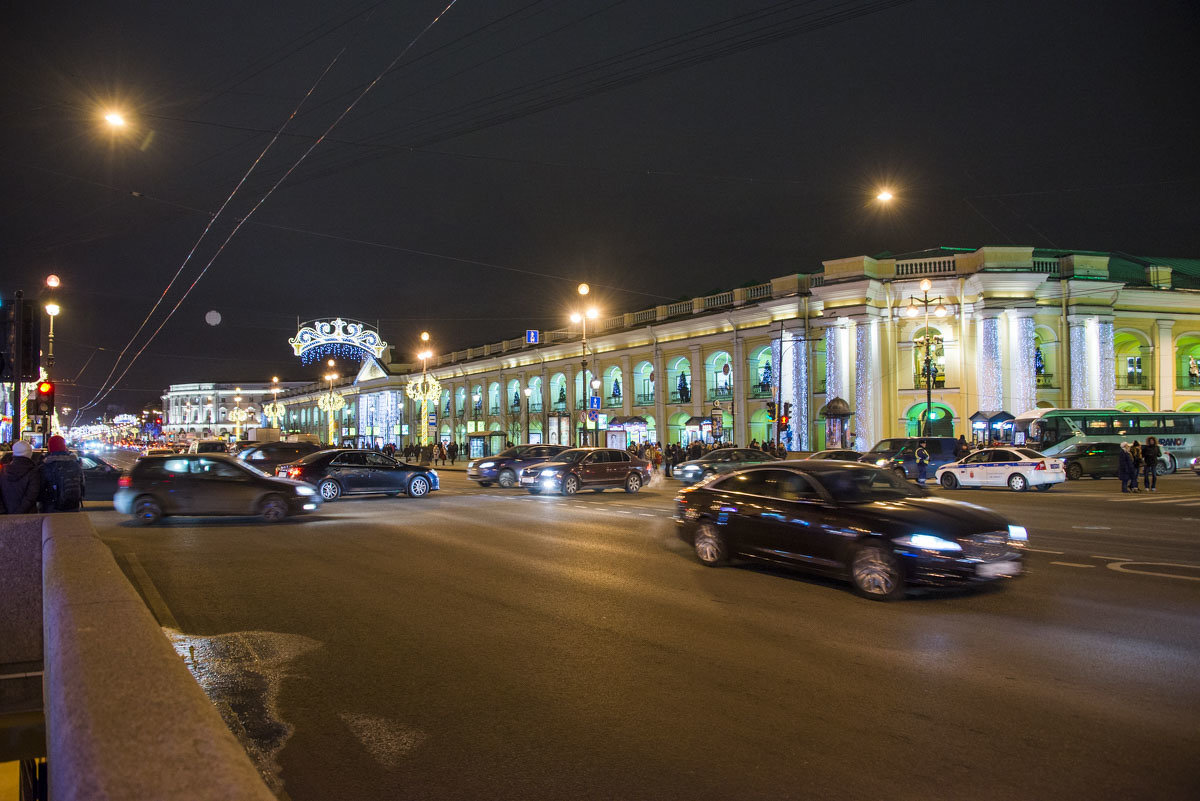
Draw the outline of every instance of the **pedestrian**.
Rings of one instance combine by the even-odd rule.
[[[1122,442],[1118,454],[1119,459],[1118,468],[1118,477],[1121,482],[1121,492],[1126,493],[1130,492],[1130,485],[1136,486],[1137,477],[1134,467],[1134,462],[1130,450],[1130,444],[1127,442]]]
[[[970,445],[966,442],[965,435],[960,434],[955,445],[954,456],[956,461],[966,457],[971,451]]]
[[[1144,461],[1141,444],[1135,440],[1130,447],[1130,454],[1133,460],[1134,466],[1134,470],[1130,490],[1135,493],[1141,492],[1138,485],[1138,479],[1141,474],[1143,467]]]
[[[85,488],[85,481],[81,463],[78,457],[68,450],[64,437],[56,435],[47,440],[48,453],[40,468],[41,477],[40,510],[45,513],[78,511],[81,507]]]
[[[1142,449],[1142,453],[1144,465],[1144,488],[1151,492],[1156,492],[1157,468],[1159,460],[1162,454],[1162,450],[1155,436],[1150,436]]]
[[[452,466],[454,465],[458,454],[458,444],[452,440],[447,449],[448,455]]]
[[[40,473],[32,460],[32,447],[25,441],[19,440],[13,443],[11,460],[5,465],[0,477],[0,511],[9,514],[28,514],[37,512],[37,503],[41,488],[41,478]]]
[[[927,476],[927,471],[930,459],[930,455],[926,447],[926,443],[921,440],[915,452],[915,456],[917,468],[917,483],[924,486]]]

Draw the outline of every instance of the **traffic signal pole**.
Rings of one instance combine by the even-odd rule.
[[[17,290],[14,294],[15,300],[13,306],[13,349],[12,353],[13,361],[13,377],[11,402],[12,414],[12,431],[11,438],[14,443],[21,438],[23,431],[23,425],[21,403],[21,383],[24,372],[23,311],[23,291]]]

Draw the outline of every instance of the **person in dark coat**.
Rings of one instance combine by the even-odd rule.
[[[31,457],[33,448],[26,442],[19,440],[13,444],[11,461],[6,464],[0,476],[0,510],[8,514],[28,514],[37,512],[37,503],[41,488],[41,476]]]
[[[80,510],[85,491],[85,479],[81,463],[77,456],[69,451],[63,437],[55,435],[48,440],[48,453],[40,468],[42,486],[40,496],[39,505],[43,513],[76,511]]]
[[[971,450],[970,445],[966,442],[965,435],[960,434],[955,446],[954,455],[956,461],[966,457],[970,454]]]
[[[1144,486],[1147,491],[1156,492],[1157,470],[1158,462],[1162,455],[1162,450],[1154,436],[1150,436],[1142,447],[1142,455],[1144,463]]]
[[[1119,451],[1118,477],[1121,482],[1121,493],[1127,493],[1131,491],[1130,487],[1136,488],[1137,476],[1134,459],[1130,451],[1130,446],[1128,442],[1122,442]]]

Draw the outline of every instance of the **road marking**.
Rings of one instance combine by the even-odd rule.
[[[1117,561],[1119,562],[1124,561],[1133,561],[1127,557],[1117,557],[1098,555],[1090,555],[1090,558],[1103,559]]]
[[[1127,565],[1142,565],[1154,567],[1167,567],[1180,568],[1200,571],[1200,566],[1174,563],[1135,561],[1127,561],[1123,562],[1109,562],[1107,568],[1119,572],[1177,579],[1195,581],[1200,581],[1200,575],[1192,576],[1161,572],[1130,569]]]
[[[1053,561],[1049,564],[1055,565],[1072,567],[1079,568],[1092,568],[1097,567],[1094,565],[1077,563],[1073,563],[1060,561]]]
[[[124,558],[134,579],[141,591],[148,606],[161,626],[166,627],[179,631],[181,627],[175,618],[151,579],[134,552],[127,552]]]
[[[652,517],[659,516],[653,513],[649,513],[639,512],[640,513],[636,513],[640,516],[647,516]]]
[[[1059,551],[1039,549],[1030,547],[1025,547],[1024,550],[1040,553],[1058,555],[1062,555],[1065,553]]]
[[[1111,530],[1111,527],[1107,526],[1091,525],[1077,525],[1072,527],[1073,529],[1080,530]]]

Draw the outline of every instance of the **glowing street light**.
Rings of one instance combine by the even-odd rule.
[[[328,439],[330,446],[334,445],[336,435],[335,412],[345,407],[346,403],[342,395],[333,391],[334,382],[339,378],[337,373],[329,372],[322,377],[329,382],[329,392],[318,399],[318,408],[328,414]],[[328,360],[332,366],[333,360]]]
[[[597,319],[600,311],[594,307],[590,307],[582,312],[572,312],[569,319],[572,323],[581,324],[582,346],[582,353],[581,364],[584,376],[588,375],[588,363],[587,340],[587,319]],[[591,290],[585,282],[579,285],[579,295],[585,295]],[[597,438],[598,436],[598,419],[597,421]],[[586,432],[586,425],[583,430]]]
[[[893,193],[886,189],[882,189],[876,196],[876,200],[885,203],[890,202],[894,197]]]
[[[578,285],[577,291],[580,296],[586,296],[590,291],[590,286],[586,283],[582,283]]]
[[[429,432],[428,411],[430,403],[437,400],[440,396],[442,389],[437,379],[429,377],[427,373],[427,363],[433,354],[431,348],[426,347],[416,354],[422,364],[422,373],[420,381],[410,381],[406,387],[406,394],[413,400],[419,402],[420,406],[419,441],[423,449],[429,444]],[[421,332],[420,341],[427,344],[430,340],[430,336],[428,332]],[[422,461],[426,458],[422,449]]]
[[[61,285],[61,279],[55,274],[49,274],[45,280],[45,284],[48,288],[55,289]]]
[[[109,111],[104,116],[105,123],[114,128],[123,128],[127,123],[124,117],[121,113],[114,111]]]

